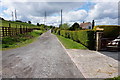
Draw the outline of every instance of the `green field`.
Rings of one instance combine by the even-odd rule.
[[[81,44],[74,41],[70,39],[62,37],[63,36],[56,35],[61,42],[65,47],[67,49],[88,49],[86,47]]]
[[[30,43],[32,42],[39,36],[46,31],[39,30],[35,30],[26,34],[21,34],[11,37],[7,36],[9,37],[4,37],[2,40],[2,44],[0,44],[0,46],[2,49],[3,50],[14,48],[20,47]]]
[[[32,24],[29,24],[24,22],[20,22],[12,21],[0,20],[0,26],[9,27],[9,23],[10,24],[12,28],[13,27],[17,28],[15,27],[19,28],[20,26],[23,27],[34,28],[38,28],[40,27]]]

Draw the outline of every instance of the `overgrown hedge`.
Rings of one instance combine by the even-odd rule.
[[[95,26],[94,29],[95,31],[97,27],[105,29],[103,31],[104,36],[103,34],[103,37],[110,38],[116,38],[120,33],[120,26],[118,25],[97,25],[99,26]]]
[[[54,33],[62,36],[73,40],[82,44],[88,48],[90,49],[94,49],[94,42],[95,44],[94,39],[94,31],[92,30],[85,30],[73,31],[65,30],[61,30],[58,28],[54,28],[52,32]]]

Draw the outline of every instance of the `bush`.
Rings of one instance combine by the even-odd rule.
[[[73,31],[82,29],[78,23],[74,23],[69,29],[69,30]]]
[[[78,42],[79,40],[80,42],[81,43],[90,49],[94,49],[94,31],[86,30],[88,31],[85,30],[81,30],[83,31],[79,31],[77,34],[78,38]]]
[[[90,49],[94,49],[94,41],[95,43],[94,38],[94,31],[92,30],[84,30],[74,31],[62,30],[58,29],[56,33],[59,35],[63,36],[64,37],[69,38],[77,42],[79,42],[85,46]]]
[[[60,35],[60,29],[57,29],[56,32],[56,34]]]
[[[103,35],[104,33],[103,37],[110,38],[116,38],[120,33],[120,26],[118,25],[99,25],[99,26],[95,26],[94,29],[95,30],[99,27],[99,28],[103,28],[104,30],[103,31]]]

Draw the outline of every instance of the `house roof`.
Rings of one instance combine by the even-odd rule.
[[[85,28],[90,25],[91,25],[91,22],[85,22],[87,23],[82,23],[81,22],[80,27]]]

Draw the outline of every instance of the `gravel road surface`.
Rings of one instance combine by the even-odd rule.
[[[107,52],[106,53],[104,52],[104,54],[102,54],[103,53],[97,52],[97,51],[91,51],[91,50],[80,50],[80,49],[67,49],[68,53],[72,60],[74,61],[74,62],[77,65],[78,69],[80,69],[80,70],[84,76],[85,78],[113,78],[113,77],[117,77],[118,75],[120,75],[119,73],[119,66],[120,66],[120,62],[118,60],[116,60],[113,58],[112,57],[115,57],[117,59],[117,57],[118,55],[117,55],[118,53],[112,52],[110,53],[110,52]],[[112,56],[112,57],[109,57],[109,56]],[[105,54],[107,54],[106,56]],[[107,55],[109,55],[108,57]],[[115,53],[115,54],[114,53]],[[103,79],[102,80],[103,80]]]
[[[58,38],[54,35],[50,33],[50,31],[47,32],[41,35],[42,36],[38,38],[38,40],[26,46],[14,49],[3,51],[2,52],[2,77],[5,78],[84,78],[82,74],[75,65],[72,61],[71,59],[66,52],[57,39]]]

